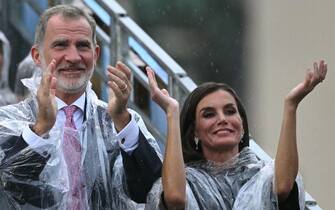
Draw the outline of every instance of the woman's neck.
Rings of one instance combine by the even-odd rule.
[[[236,156],[237,155],[239,151],[238,152],[238,147],[233,147],[235,148],[224,150],[212,150],[204,148],[203,149],[203,154],[206,160],[209,160],[219,164],[224,163],[229,160]]]

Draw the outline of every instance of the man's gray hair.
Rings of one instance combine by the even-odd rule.
[[[86,19],[88,22],[91,28],[92,32],[92,41],[95,46],[96,44],[96,23],[92,16],[91,16],[82,10],[74,6],[70,5],[57,5],[46,10],[41,16],[38,24],[36,28],[35,37],[35,45],[41,46],[42,42],[43,42],[46,30],[47,24],[49,20],[52,16],[58,15],[62,15],[62,17],[67,18],[74,19],[78,19],[82,17]]]

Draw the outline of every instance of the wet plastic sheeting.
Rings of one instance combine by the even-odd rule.
[[[209,161],[200,161],[189,164],[186,168],[186,177],[187,181],[186,192],[186,209],[191,210],[203,209],[222,210],[235,209],[233,210],[248,209],[273,210],[278,209],[278,204],[277,197],[273,190],[274,176],[274,167],[273,162],[266,163],[257,159],[254,153],[248,148],[244,148],[239,155],[222,165],[219,165]],[[157,180],[148,196],[148,203],[146,207],[147,210],[164,209],[161,199],[162,189],[161,180]],[[300,176],[296,180],[299,190],[299,201],[300,209],[304,209],[304,193]]]
[[[0,209],[49,209],[66,209],[69,191],[69,184],[67,167],[62,153],[61,140],[65,131],[71,133],[82,145],[81,161],[82,173],[86,195],[83,209],[136,209],[139,205],[130,200],[127,194],[126,184],[120,151],[111,119],[106,111],[107,104],[97,99],[89,84],[86,90],[87,97],[86,120],[78,131],[62,127],[53,127],[41,146],[31,145],[20,150],[20,145],[11,141],[18,138],[26,127],[35,122],[37,107],[36,95],[39,79],[34,77],[24,82],[32,90],[33,95],[18,104],[0,107]],[[160,151],[157,143],[146,129],[140,116],[130,110],[141,131],[155,150]]]

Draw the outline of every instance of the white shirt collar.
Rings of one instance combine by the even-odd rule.
[[[83,113],[85,108],[85,103],[86,93],[85,91],[76,101],[71,104],[72,105],[74,105],[77,106]],[[65,107],[68,106],[66,103],[57,97],[56,96],[56,101],[58,110],[60,110]]]

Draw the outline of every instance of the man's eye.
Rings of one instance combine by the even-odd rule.
[[[61,48],[66,47],[67,44],[65,43],[55,43],[54,46],[57,47]]]
[[[77,47],[82,49],[85,48],[90,49],[91,47],[89,43],[81,43],[77,44]]]

